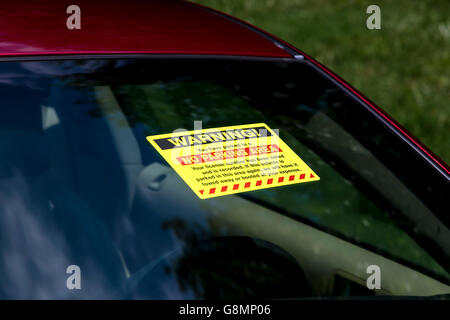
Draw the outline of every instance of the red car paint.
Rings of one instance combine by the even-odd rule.
[[[273,57],[292,57],[287,52],[270,41],[250,30],[223,17],[199,8],[183,1],[138,1],[96,0],[59,1],[53,0],[31,2],[22,0],[11,1],[7,6],[0,6],[0,56],[26,55],[71,54],[110,54],[139,53],[162,54],[205,54]],[[69,30],[66,26],[66,21],[69,16],[65,11],[70,4],[77,4],[81,10],[81,30]]]
[[[379,107],[323,65],[289,44],[257,28],[230,16],[202,6],[182,1],[157,0],[151,1],[88,0],[68,1],[51,0],[35,2],[17,0],[0,7],[0,57],[23,56],[100,54],[173,54],[196,55],[226,55],[283,58],[291,58],[297,53],[321,69],[363,101],[422,152],[427,157],[448,174],[450,170],[446,164]],[[81,9],[81,30],[67,30],[66,25],[67,14],[65,9],[72,4],[77,4]]]

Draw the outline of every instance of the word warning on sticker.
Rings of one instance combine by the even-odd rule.
[[[312,181],[320,180],[319,176],[296,154],[281,140],[277,134],[264,123],[253,124],[189,131],[149,136],[147,139],[194,192],[202,199],[256,190]]]

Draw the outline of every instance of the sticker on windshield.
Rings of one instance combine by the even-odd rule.
[[[296,154],[281,140],[276,132],[263,123],[253,124],[187,131],[158,135],[148,136],[147,139],[169,164],[187,184],[197,196],[203,199],[257,190],[320,180],[319,176]]]

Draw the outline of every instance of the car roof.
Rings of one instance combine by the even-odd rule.
[[[272,57],[293,57],[277,43],[277,41],[239,21],[201,6],[184,1],[154,0],[145,1],[133,0],[120,1],[116,0],[100,0],[94,1],[80,0],[73,2],[81,8],[81,29],[69,30],[65,23],[71,14],[66,11],[71,2],[54,0],[29,1],[25,0],[14,0],[0,7],[0,56],[72,54],[162,54],[217,55],[226,55]]]

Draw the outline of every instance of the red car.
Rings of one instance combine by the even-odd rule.
[[[450,241],[449,222],[450,171],[447,165],[366,97],[308,55],[272,35],[222,13],[185,1],[78,1],[74,7],[65,1],[14,1],[0,8],[0,289],[0,299],[308,299],[318,297],[385,296],[413,296],[446,297],[450,292]]]

